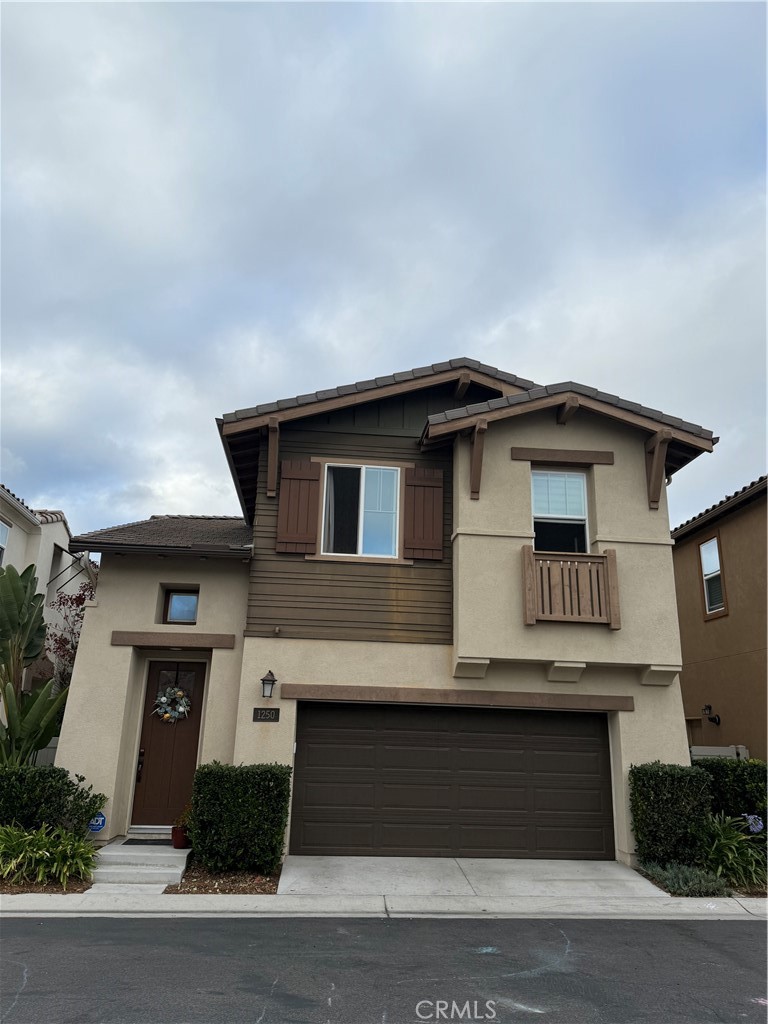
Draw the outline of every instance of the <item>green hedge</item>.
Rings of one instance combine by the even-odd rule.
[[[705,825],[710,808],[709,775],[703,768],[656,762],[631,766],[629,773],[630,805],[638,857],[641,862],[665,865],[674,862],[685,864],[695,864],[702,851]]]
[[[195,858],[207,870],[218,873],[241,870],[272,874],[280,866],[284,845],[284,835],[288,817],[291,767],[279,764],[229,765],[214,762],[199,767],[195,774],[189,832]]]
[[[44,824],[80,835],[85,835],[89,821],[103,808],[107,798],[102,794],[92,792],[92,786],[83,787],[84,777],[76,775],[73,780],[64,768],[52,766],[18,765],[0,767],[0,825],[15,825],[30,831],[38,829]]]
[[[695,765],[705,770],[710,778],[710,788],[712,796],[712,813],[735,817],[745,814],[758,814],[765,819],[766,813],[766,762],[757,759],[741,760],[726,758],[704,758],[696,760]]]

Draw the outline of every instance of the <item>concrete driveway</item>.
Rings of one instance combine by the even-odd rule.
[[[594,899],[610,897],[655,897],[668,900],[667,895],[631,869],[617,862],[548,860],[437,858],[288,856],[284,863],[278,889],[278,895],[419,896],[475,896],[496,897],[535,896]]]

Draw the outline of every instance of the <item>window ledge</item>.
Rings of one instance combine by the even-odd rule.
[[[414,564],[413,560],[400,558],[380,557],[362,555],[322,554],[317,554],[313,555],[305,555],[305,560],[310,561],[314,561],[379,565],[393,565],[410,566]]]

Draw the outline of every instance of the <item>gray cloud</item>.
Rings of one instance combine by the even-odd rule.
[[[3,10],[3,197],[4,479],[32,503],[63,506],[79,531],[159,512],[237,511],[213,417],[231,409],[466,353],[542,382],[572,378],[703,423],[723,436],[717,451],[680,474],[669,493],[673,521],[683,520],[760,473],[764,464],[764,9],[758,5],[133,5],[18,4]]]

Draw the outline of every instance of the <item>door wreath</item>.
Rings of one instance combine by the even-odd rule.
[[[159,691],[156,698],[153,714],[158,714],[161,720],[174,725],[179,718],[186,718],[191,708],[191,701],[187,692],[174,686],[170,686]]]

